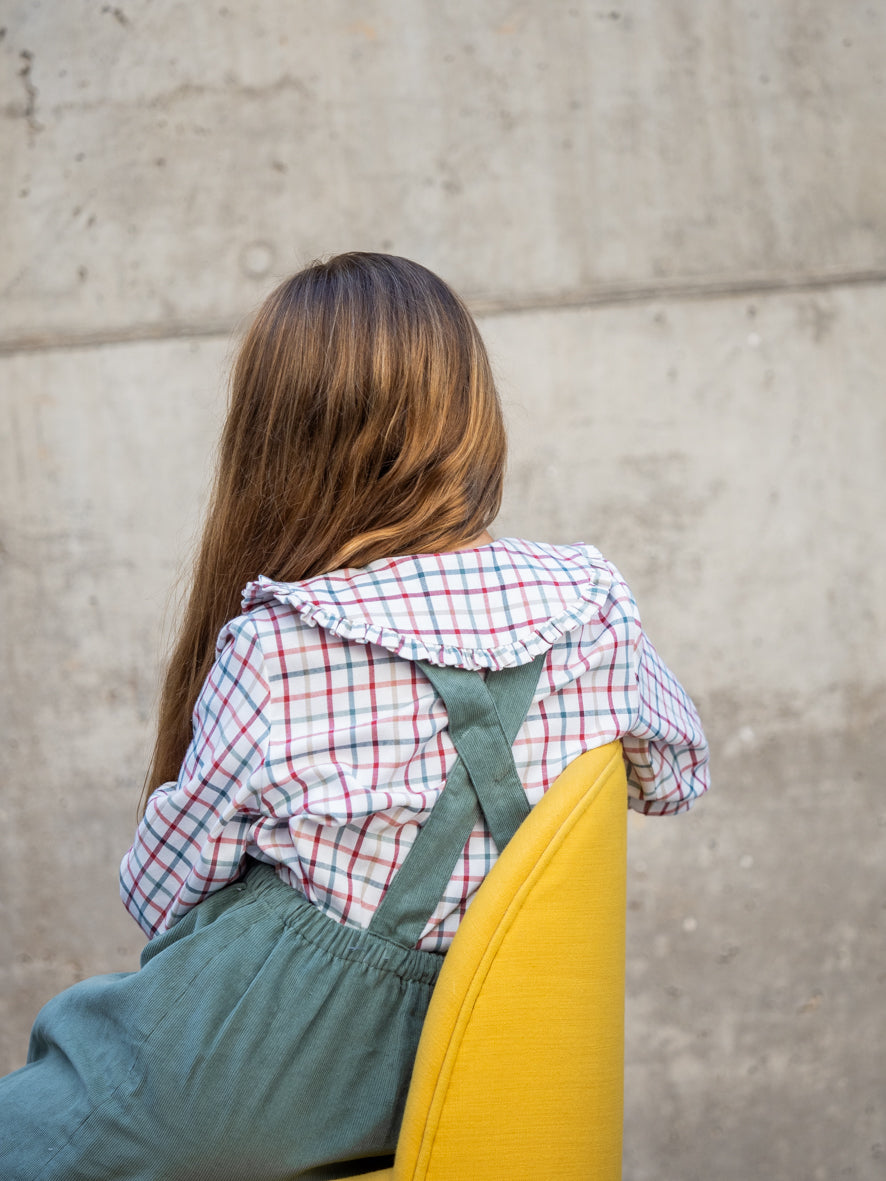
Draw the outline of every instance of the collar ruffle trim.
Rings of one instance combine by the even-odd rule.
[[[370,605],[357,600],[362,587],[378,590],[373,570],[389,570],[393,562],[421,563],[422,555],[374,563],[362,569],[338,571],[299,583],[280,582],[262,576],[244,589],[242,608],[244,612],[269,603],[287,604],[298,612],[305,623],[352,642],[377,645],[402,658],[476,671],[522,666],[549,649],[564,636],[592,620],[605,604],[612,580],[610,568],[595,549],[588,546],[533,546],[534,551],[548,559],[539,573],[539,588],[551,602],[552,614],[543,622],[513,619],[506,628],[490,624],[490,632],[506,632],[507,638],[491,645],[468,626],[459,629],[456,643],[445,642],[435,630],[399,628],[372,619]],[[458,587],[463,589],[464,561],[468,554],[482,554],[482,549],[459,554]],[[551,557],[556,554],[561,582],[551,587]],[[335,601],[335,586],[347,586],[347,604]],[[526,579],[525,551],[521,552],[520,574]],[[500,561],[502,541],[493,543]],[[477,575],[482,577],[483,567],[478,560]],[[440,566],[434,565],[434,573],[440,575]],[[478,599],[486,593],[478,588]],[[412,596],[403,595],[403,603]]]

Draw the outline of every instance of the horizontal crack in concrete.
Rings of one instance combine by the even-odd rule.
[[[793,294],[851,286],[877,286],[886,282],[886,269],[787,277],[755,277],[733,280],[612,287],[561,293],[530,293],[523,297],[501,297],[479,294],[465,296],[473,314],[481,318],[538,312],[684,300],[720,299],[769,294]],[[0,355],[166,340],[228,337],[244,323],[243,316],[233,316],[191,323],[162,321],[95,330],[47,331],[0,338]]]

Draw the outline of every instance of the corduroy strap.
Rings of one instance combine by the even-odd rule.
[[[480,673],[417,662],[446,705],[450,734],[459,756],[448,775],[444,789],[385,894],[369,925],[369,930],[410,948],[416,944],[443,894],[471,832],[482,816],[500,854],[530,810],[523,786],[518,778],[511,747],[532,701],[544,659],[544,653],[526,665],[488,673],[485,682]]]

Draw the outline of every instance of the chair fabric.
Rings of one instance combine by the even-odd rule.
[[[620,744],[615,742],[585,754],[570,765],[518,829],[471,904],[444,963],[423,1028],[393,1167],[362,1175],[366,1181],[524,1181],[555,1177],[560,1181],[617,1181],[621,1176],[623,1107],[626,842],[626,780]]]

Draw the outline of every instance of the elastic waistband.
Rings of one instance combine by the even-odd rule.
[[[312,944],[341,959],[361,963],[421,983],[435,983],[446,955],[406,947],[368,930],[344,925],[322,912],[294,888],[279,878],[274,867],[263,862],[254,862],[241,882],[231,888],[240,892],[244,899],[255,897],[275,911],[285,927],[292,930]]]

